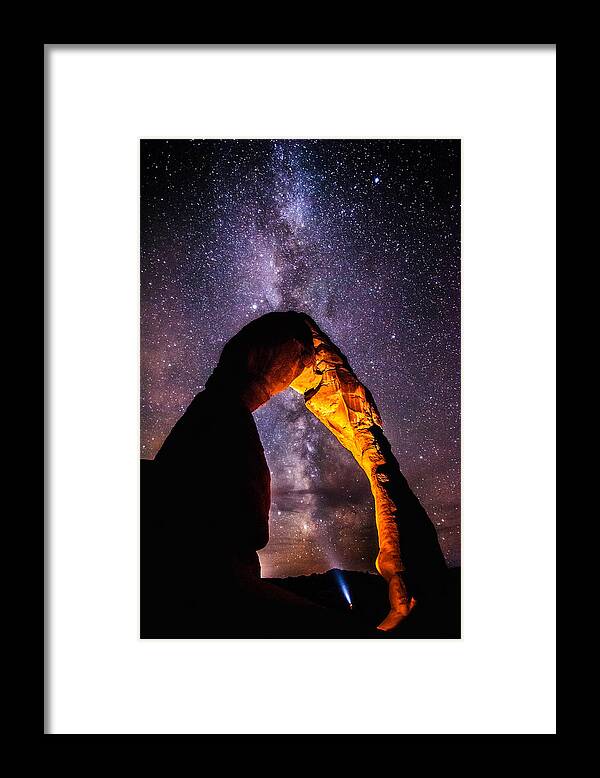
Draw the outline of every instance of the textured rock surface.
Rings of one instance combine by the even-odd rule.
[[[385,629],[395,628],[414,606],[413,594],[420,595],[439,584],[445,570],[445,562],[433,525],[403,476],[383,430],[381,418],[371,393],[357,378],[344,355],[310,317],[304,316],[311,332],[315,356],[290,385],[304,396],[306,406],[352,454],[369,479],[374,501],[379,550],[375,566],[389,584],[390,614],[379,627]]]
[[[401,557],[398,520],[400,508],[396,503],[397,495],[394,479],[401,474],[383,432],[383,425],[375,403],[369,391],[358,379],[350,367],[346,358],[312,320],[306,317],[307,322],[311,329],[315,354],[314,359],[292,383],[292,388],[304,395],[306,406],[336,437],[343,446],[349,450],[368,477],[375,502],[375,509],[380,551],[377,560],[377,569],[387,580],[393,574],[405,571],[405,565]]]

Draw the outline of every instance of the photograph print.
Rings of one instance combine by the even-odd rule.
[[[141,139],[140,144],[140,391],[141,395],[140,634],[141,638],[460,638],[460,183],[460,140]]]

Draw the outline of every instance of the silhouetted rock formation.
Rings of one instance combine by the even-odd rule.
[[[267,545],[270,496],[270,476],[252,412],[289,385],[303,394],[307,406],[353,454],[369,478],[374,497],[380,545],[377,567],[386,579],[391,608],[383,627],[395,628],[411,609],[410,595],[426,600],[442,588],[446,569],[433,525],[402,475],[381,426],[379,415],[370,393],[357,379],[344,356],[308,316],[293,312],[268,314],[250,323],[226,344],[213,374],[169,434],[154,461],[142,461],[142,637],[245,636],[364,636],[364,625],[345,613],[330,611],[261,580],[257,550]]]
[[[324,573],[278,579],[274,578],[263,579],[273,584],[324,607],[349,615],[360,625],[365,633],[372,632],[385,616],[389,608],[387,584],[384,579],[377,575],[364,572],[334,570]],[[411,613],[395,630],[385,633],[377,631],[376,635],[394,638],[460,638],[460,568],[450,568],[444,576],[442,584],[436,597],[421,599]],[[340,586],[340,573],[347,585],[352,604],[352,610]]]

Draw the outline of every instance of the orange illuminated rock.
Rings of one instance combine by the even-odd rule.
[[[379,629],[391,629],[407,616],[416,602],[409,594],[404,574],[407,570],[407,563],[402,550],[405,544],[408,559],[424,569],[414,571],[413,579],[421,572],[437,578],[445,565],[434,528],[406,482],[384,433],[381,418],[370,392],[357,378],[343,354],[308,316],[304,317],[311,330],[315,354],[314,359],[291,384],[292,388],[304,395],[306,406],[336,437],[343,446],[350,451],[369,479],[375,505],[375,515],[379,544],[379,552],[376,562],[377,570],[388,581],[391,607],[390,613]],[[406,545],[402,536],[403,522],[407,530]]]
[[[304,395],[306,406],[336,437],[343,446],[350,451],[369,479],[374,499],[380,551],[376,563],[377,569],[386,579],[405,570],[401,557],[398,523],[398,509],[393,496],[394,478],[398,463],[389,461],[389,446],[383,433],[382,421],[372,396],[352,371],[346,359],[337,348],[312,320],[307,318],[312,333],[315,358],[291,384],[292,388]]]

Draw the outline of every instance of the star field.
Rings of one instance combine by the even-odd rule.
[[[308,313],[344,352],[356,374],[372,392],[383,419],[385,431],[403,472],[435,524],[448,563],[460,564],[460,141],[398,141],[142,140],[141,145],[141,456],[152,459],[168,432],[214,369],[224,343],[251,319],[269,311],[293,309]],[[260,556],[264,576],[298,575],[338,568],[373,571],[377,547],[373,502],[366,476],[333,436],[306,410],[301,397],[289,389],[254,413],[272,475],[271,540]]]

